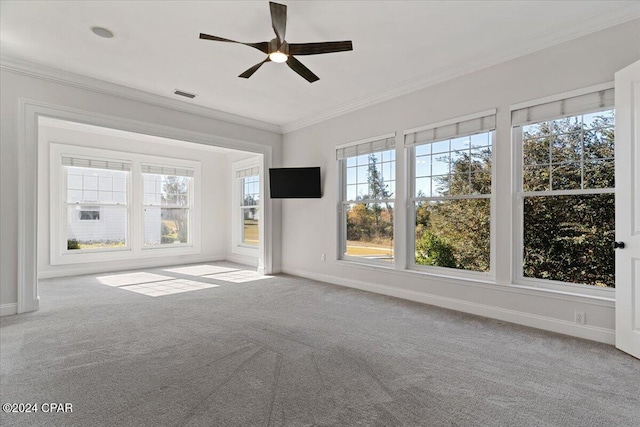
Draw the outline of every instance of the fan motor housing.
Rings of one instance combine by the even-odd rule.
[[[278,51],[284,54],[289,55],[289,46],[287,42],[285,40],[279,47],[277,38],[275,38],[271,40],[270,39],[268,48],[269,54]]]

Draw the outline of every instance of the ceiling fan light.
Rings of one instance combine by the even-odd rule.
[[[279,51],[276,51],[269,54],[269,58],[272,62],[281,63],[286,62],[289,56]]]

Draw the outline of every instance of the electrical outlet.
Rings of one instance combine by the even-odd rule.
[[[322,253],[324,254],[321,254],[321,261],[324,261],[322,262],[326,261],[326,254]]]
[[[585,312],[581,312],[575,311],[574,313],[575,319],[575,323],[584,325],[585,323],[586,325],[586,316]]]

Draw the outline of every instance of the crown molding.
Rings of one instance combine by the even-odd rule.
[[[114,96],[234,124],[279,134],[285,134],[304,128],[405,95],[514,59],[630,21],[640,18],[640,3],[634,3],[624,7],[618,7],[607,14],[574,21],[563,26],[560,31],[547,31],[537,37],[532,37],[529,42],[516,46],[507,52],[485,54],[448,66],[369,95],[324,110],[309,116],[300,118],[281,125],[250,118],[178,100],[75,73],[66,71],[23,59],[4,55],[0,56],[0,69],[100,93]]]
[[[281,126],[283,135],[310,126],[414,92],[505,62],[609,28],[630,21],[640,18],[640,2],[624,7],[618,8],[605,15],[600,15],[574,21],[564,26],[564,31],[547,31],[537,37],[532,37],[529,42],[515,47],[508,53],[484,54],[457,64],[441,68],[435,71],[365,97],[359,98],[325,110],[310,116],[286,123]]]
[[[200,116],[265,131],[281,134],[281,126],[274,124],[226,112],[181,101],[98,79],[62,70],[38,63],[2,54],[0,58],[0,69],[17,74],[33,77],[73,87],[135,101],[151,105],[170,109],[181,112]]]

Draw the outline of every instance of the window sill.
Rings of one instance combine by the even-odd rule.
[[[260,247],[256,245],[240,244],[236,246],[239,248],[251,250],[258,250],[259,248]]]
[[[513,283],[507,284],[502,284],[496,283],[493,277],[484,279],[478,278],[459,277],[447,275],[437,274],[431,272],[405,268],[401,269],[396,269],[393,265],[389,266],[370,263],[366,263],[343,259],[340,259],[335,262],[340,266],[351,268],[368,270],[399,275],[416,279],[432,279],[459,285],[480,287],[493,290],[498,290],[522,294],[532,296],[545,296],[557,299],[608,307],[615,308],[615,297],[613,294],[609,297],[593,295],[577,292],[556,290],[543,287],[531,286]]]
[[[259,247],[251,246],[247,246],[238,244],[233,247],[231,252],[236,255],[248,257],[257,258],[259,255]]]
[[[144,246],[140,249],[143,251],[152,250],[161,250],[176,249],[189,248],[193,248],[193,244],[163,244],[165,245],[149,246]]]
[[[568,295],[573,295],[605,301],[615,301],[615,288],[602,288],[593,286],[569,283],[556,282],[540,279],[535,279],[521,278],[515,280],[512,286],[518,288]]]
[[[344,263],[345,266],[350,266],[354,267],[367,268],[379,269],[391,271],[397,271],[395,263],[385,263],[378,261],[364,261],[358,258],[341,258],[336,261],[340,264]]]
[[[158,248],[149,248],[134,250],[129,249],[125,250],[118,250],[70,254],[68,253],[62,254],[50,260],[51,266],[60,265],[65,265],[108,262],[125,260],[146,259],[155,257],[170,256],[195,255],[200,254],[200,248],[192,245],[187,246]]]

